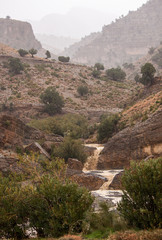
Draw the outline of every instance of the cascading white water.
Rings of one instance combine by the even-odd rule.
[[[122,195],[122,191],[120,189],[118,190],[109,190],[109,186],[116,174],[124,170],[122,169],[118,170],[120,169],[114,170],[116,169],[108,170],[96,170],[99,156],[104,147],[103,145],[99,144],[87,144],[84,146],[91,147],[97,148],[96,149],[93,155],[89,157],[88,158],[86,163],[85,163],[83,171],[90,174],[103,177],[107,179],[107,182],[106,182],[101,186],[99,190],[92,191],[92,193],[94,196],[104,200],[107,200],[112,202],[116,205],[121,199]]]

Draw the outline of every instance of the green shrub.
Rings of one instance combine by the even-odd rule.
[[[113,68],[106,70],[106,74],[107,76],[110,80],[119,81],[124,80],[126,76],[126,74],[122,69],[118,67],[119,68]]]
[[[92,73],[92,76],[96,78],[99,78],[101,74],[102,73],[98,70],[94,69]]]
[[[54,147],[53,152],[53,156],[56,157],[63,158],[67,163],[68,158],[74,158],[79,160],[83,163],[84,163],[87,157],[86,153],[84,152],[84,148],[80,140],[76,140],[71,138],[72,137],[67,136],[66,138],[65,136],[63,143],[61,143],[58,147]]]
[[[32,120],[29,125],[33,127],[37,128],[48,133],[52,133],[57,134],[62,136],[66,136],[67,134],[73,138],[75,139],[80,138],[85,138],[89,137],[89,135],[93,133],[93,128],[92,126],[88,126],[88,123],[85,117],[81,115],[75,114],[66,114],[64,115],[56,116],[39,120]]]
[[[19,58],[11,58],[8,60],[8,64],[9,72],[10,72],[15,75],[18,74],[20,74],[24,69],[23,65]]]
[[[85,86],[82,85],[78,87],[77,90],[77,92],[81,95],[79,96],[83,96],[87,94],[88,92],[88,88],[89,87]]]
[[[122,201],[118,204],[118,209],[122,215],[127,221],[130,226],[136,227],[142,229],[156,228],[160,228],[162,223],[161,221],[162,211],[161,193],[162,189],[162,158],[157,159],[152,159],[145,161],[141,161],[140,163],[132,162],[129,169],[125,170],[124,174],[122,178],[123,194]]]
[[[31,53],[31,55],[33,59],[34,55],[36,55],[38,51],[36,49],[32,48],[29,50],[30,55]]]
[[[105,117],[102,119],[98,129],[98,135],[97,137],[99,142],[106,142],[111,136],[112,138],[113,133],[116,132],[117,128],[117,124],[120,118],[118,114],[115,114],[108,117]]]
[[[98,239],[103,238],[107,238],[112,232],[126,229],[126,225],[124,220],[120,217],[119,213],[115,211],[110,211],[110,205],[106,202],[100,202],[99,205],[99,211],[95,212],[88,212],[83,224],[83,230],[85,235],[86,233],[86,238],[93,238]]]
[[[27,51],[23,49],[19,49],[18,52],[21,57],[23,57],[28,54],[28,51]]]
[[[47,58],[51,58],[51,53],[47,50],[45,54],[46,54],[46,58],[49,59]]]
[[[62,97],[59,94],[54,87],[48,87],[40,96],[41,102],[45,104],[44,109],[44,111],[48,113],[49,115],[53,115],[57,113],[60,113],[62,110],[63,105],[64,107],[64,102]]]
[[[64,62],[69,62],[70,61],[70,57],[60,56],[58,58],[59,61]]]
[[[143,85],[152,85],[153,83],[154,77],[154,73],[155,75],[156,70],[152,64],[151,63],[147,63],[141,67],[142,78],[141,76],[140,81]]]
[[[100,63],[96,63],[94,66],[94,68],[95,68],[99,71],[100,70],[104,70],[104,65]]]
[[[0,175],[0,238],[24,239],[29,237],[26,231],[27,229],[32,228],[36,230],[38,234],[38,237],[57,237],[70,232],[82,232],[82,223],[85,217],[86,212],[90,210],[93,200],[90,193],[86,189],[78,187],[78,185],[73,183],[66,179],[65,174],[66,171],[64,162],[60,159],[54,160],[50,162],[48,161],[41,161],[35,156],[25,156],[20,159],[19,168],[23,171],[16,174],[12,173],[5,176]],[[28,183],[29,184],[21,185],[21,181]]]

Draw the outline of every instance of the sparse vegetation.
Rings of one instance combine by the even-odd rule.
[[[92,71],[92,76],[96,78],[99,78],[101,74],[100,70],[93,69],[95,70]]]

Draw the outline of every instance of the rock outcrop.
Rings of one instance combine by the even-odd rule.
[[[112,190],[117,190],[121,189],[121,179],[123,175],[124,172],[123,171],[119,173],[115,175],[115,176],[109,186],[109,189]]]
[[[19,119],[12,116],[7,115],[3,115],[1,116],[0,117],[0,148],[6,148],[15,149],[18,147],[23,147],[23,145],[27,145],[37,141],[40,140],[49,141],[54,143],[57,142],[57,143],[62,141],[62,137],[59,137],[51,134],[51,135],[44,134],[44,133],[38,130],[27,125]]]
[[[114,136],[110,139],[101,153],[97,165],[97,169],[122,169],[129,166],[131,160],[141,160],[151,155],[155,157],[162,156],[162,107],[144,122],[136,124],[133,128],[130,127],[123,130]]]
[[[7,19],[0,18],[0,42],[7,45],[12,47],[18,49],[22,48],[28,50],[32,48],[34,48],[38,50],[42,48],[41,43],[38,41],[37,41],[35,37],[31,26],[29,23],[15,20],[9,19],[5,18]]]
[[[132,62],[136,60],[145,55],[150,47],[154,47],[158,46],[161,40],[162,18],[161,11],[162,13],[162,7],[161,0],[150,0],[136,11],[130,11],[126,17],[122,16],[114,22],[109,25],[103,27],[102,32],[96,35],[92,41],[88,41],[85,39],[66,50],[67,53],[71,58],[74,62],[80,62],[80,63],[93,65],[97,62],[101,62],[107,67],[112,67],[121,65],[126,62]],[[91,36],[88,36],[87,39],[89,40]]]

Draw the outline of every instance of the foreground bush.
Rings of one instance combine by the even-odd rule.
[[[78,232],[82,231],[82,223],[85,217],[86,212],[90,210],[93,200],[90,193],[86,189],[78,187],[78,185],[68,181],[65,176],[65,165],[63,160],[58,159],[54,161],[41,161],[33,156],[24,156],[20,165],[19,166],[23,174],[16,175],[10,174],[7,177],[0,175],[0,238],[6,237],[4,238],[21,239],[29,236],[25,230],[32,228],[36,230],[38,234],[38,237],[57,237],[72,232]],[[21,181],[27,183],[22,185]]]
[[[95,239],[99,239],[108,237],[112,232],[126,229],[126,224],[116,211],[110,211],[110,206],[109,204],[105,202],[101,202],[99,205],[100,209],[100,211],[96,212],[88,212],[86,217],[84,221],[83,228],[84,234],[85,236],[85,233],[87,238]]]
[[[162,158],[157,159],[151,159],[147,161],[141,161],[140,163],[132,162],[130,169],[126,170],[122,178],[123,194],[122,200],[119,204],[118,209],[130,226],[135,227],[141,229],[160,228],[162,223],[161,219],[162,213],[162,200],[161,196],[162,188]]]
[[[66,138],[65,136],[63,143],[61,143],[57,148],[56,146],[53,150],[53,153],[54,157],[57,157],[65,159],[65,162],[67,162],[68,158],[74,158],[79,160],[83,163],[84,163],[87,157],[87,156],[84,151],[84,147],[82,145],[81,141],[79,140],[72,139],[71,137],[67,136]]]

